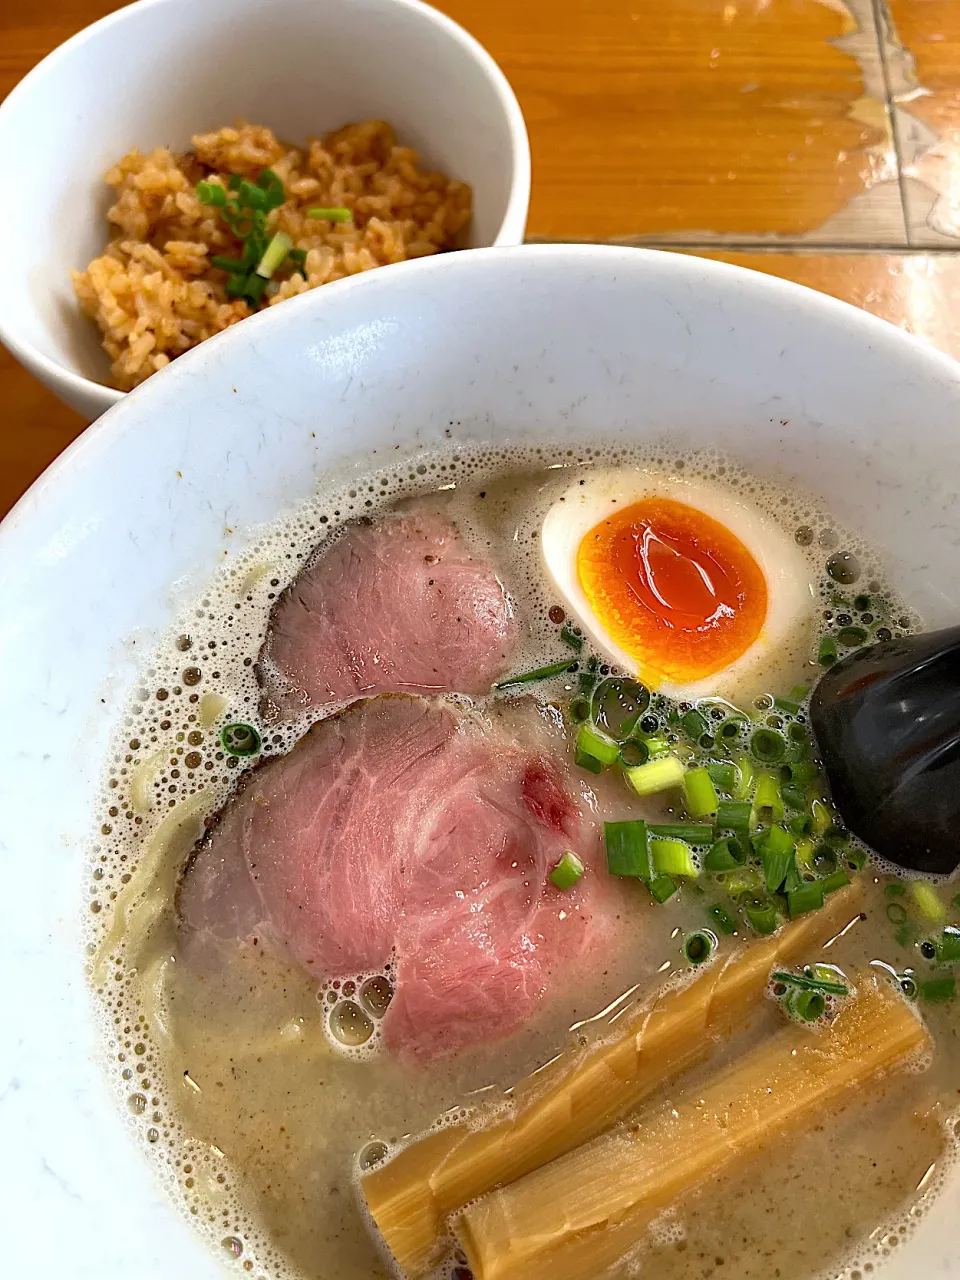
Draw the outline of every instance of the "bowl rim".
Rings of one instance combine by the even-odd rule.
[[[558,268],[573,259],[630,263],[662,264],[666,271],[693,277],[700,273],[729,277],[733,286],[738,279],[742,286],[792,302],[799,309],[810,310],[863,330],[876,344],[913,353],[911,358],[927,365],[934,376],[945,377],[960,389],[960,362],[913,333],[854,304],[803,284],[732,263],[670,249],[587,242],[543,242],[481,247],[456,253],[460,269],[482,270],[485,263],[512,258],[520,265],[526,260],[555,258]],[[50,462],[0,520],[0,581],[10,534],[31,516],[32,508],[82,453],[100,449],[104,435],[126,428],[125,411],[116,408],[132,394],[140,395],[156,381],[152,377],[130,392],[115,391],[116,400]],[[401,274],[428,274],[444,269],[444,255],[434,255],[393,264],[386,280],[379,271],[362,272],[333,282],[321,290],[311,290],[287,300],[282,311],[272,307],[246,318],[241,332],[250,336],[250,325],[293,324],[293,307],[333,307],[348,290],[400,287]],[[167,369],[197,366],[197,374],[224,342],[237,341],[238,326],[233,326],[183,353]],[[162,3],[166,0],[139,0],[143,3]],[[414,5],[420,0],[400,0]]]
[[[494,90],[506,117],[512,153],[512,172],[508,198],[500,226],[491,246],[479,246],[484,249],[519,245],[523,242],[531,195],[531,154],[526,122],[514,90],[499,64],[481,42],[459,23],[424,0],[384,0],[392,5],[417,13],[452,40],[480,66]],[[33,374],[44,381],[55,381],[60,387],[78,394],[99,397],[103,403],[101,413],[124,398],[129,393],[77,373],[17,335],[0,307],[0,343]],[[12,109],[45,78],[56,73],[62,63],[107,29],[131,19],[145,9],[162,7],[173,0],[136,0],[84,27],[51,50],[21,78],[0,105],[0,116]]]

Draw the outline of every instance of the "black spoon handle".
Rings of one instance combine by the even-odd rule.
[[[846,825],[881,856],[902,867],[926,873],[952,873],[960,863],[960,626],[941,631],[884,641],[857,651],[831,668],[818,682],[811,703],[812,727],[837,807]]]

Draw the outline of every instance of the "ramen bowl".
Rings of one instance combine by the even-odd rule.
[[[117,1035],[98,1020],[85,973],[91,854],[106,755],[148,654],[177,614],[225,564],[256,542],[258,528],[311,498],[330,473],[356,476],[433,446],[530,444],[546,438],[563,446],[664,441],[664,450],[719,449],[763,477],[812,492],[841,520],[886,550],[892,583],[930,628],[954,621],[960,599],[960,515],[955,496],[960,489],[960,368],[902,333],[852,308],[793,285],[693,257],[606,247],[538,246],[477,252],[398,265],[293,300],[209,341],[109,411],[42,476],[0,527],[2,713],[8,742],[0,783],[0,859],[7,889],[0,907],[0,1108],[5,1136],[0,1189],[9,1270],[112,1280],[136,1270],[139,1280],[215,1277],[224,1258],[204,1242],[172,1189],[176,1170],[155,1156],[143,1136],[148,1117],[130,1115],[118,1090]],[[882,1268],[885,1277],[960,1276],[960,1251],[948,1187]]]

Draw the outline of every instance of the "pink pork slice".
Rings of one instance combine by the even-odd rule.
[[[569,982],[572,964],[606,936],[598,829],[574,797],[576,791],[546,714],[526,699],[486,718],[435,700],[388,696],[363,702],[315,726],[288,755],[270,760],[249,774],[189,863],[180,887],[179,905],[185,956],[202,965],[213,950],[254,942],[290,957],[322,981],[374,972],[393,961],[396,991],[383,1021],[385,1044],[405,1059],[427,1061],[506,1034],[525,1022],[549,993],[553,971]],[[562,892],[549,882],[549,872],[567,849],[576,851],[588,870],[574,888]]]
[[[286,590],[274,608],[258,671],[268,710],[284,718],[382,692],[484,694],[506,670],[516,643],[517,627],[510,600],[491,566],[470,552],[455,528],[442,513],[423,505],[405,513],[350,524]]]

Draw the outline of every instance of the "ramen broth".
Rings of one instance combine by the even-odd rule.
[[[517,671],[569,659],[560,634],[562,612],[541,565],[539,539],[543,516],[559,493],[596,466],[640,466],[701,477],[748,497],[795,538],[820,586],[820,598],[762,671],[763,689],[744,688],[742,700],[814,680],[817,632],[836,623],[836,583],[825,567],[839,552],[855,559],[864,589],[892,598],[874,550],[814,507],[714,455],[679,457],[663,451],[541,449],[467,452],[452,447],[343,483],[332,480],[319,498],[276,526],[257,531],[250,547],[219,575],[160,645],[131,700],[105,786],[100,828],[92,851],[89,903],[91,976],[100,1001],[110,1070],[129,1120],[185,1213],[240,1271],[275,1280],[396,1275],[363,1207],[357,1184],[361,1173],[437,1124],[478,1120],[509,1107],[511,1087],[557,1056],[612,1035],[636,998],[688,974],[683,938],[706,925],[704,896],[687,887],[660,905],[636,882],[618,887],[616,943],[570,983],[556,982],[536,1017],[510,1036],[426,1065],[404,1065],[381,1046],[379,1028],[390,971],[322,984],[259,947],[239,947],[214,970],[199,976],[179,952],[175,902],[178,874],[206,816],[220,807],[248,762],[224,751],[218,735],[224,723],[243,720],[260,728],[265,755],[285,753],[308,726],[307,720],[279,728],[259,720],[255,667],[273,602],[319,544],[345,521],[407,503],[415,494],[435,494],[467,540],[490,558],[510,591],[524,631]],[[657,1220],[642,1247],[622,1263],[622,1274],[680,1277],[864,1277],[905,1246],[954,1160],[960,1067],[957,1002],[922,1005],[935,1045],[933,1060],[896,1075],[837,1115],[812,1115],[806,1130],[714,1185],[707,1184]],[[830,946],[826,959],[848,973],[882,962],[898,973],[913,966],[921,978],[948,972],[923,963],[915,942],[899,942],[889,912],[891,871],[869,863],[863,872],[863,916]],[[670,795],[639,800],[612,774],[587,780],[608,818],[670,819]],[[784,1021],[776,1000],[766,999],[735,1038],[675,1085],[694,1085]],[[565,710],[577,688],[573,673],[522,690]],[[494,716],[513,690],[471,702],[476,716]],[[901,633],[918,625],[908,610],[895,603],[890,626]],[[451,1252],[438,1274],[464,1277],[463,1260]],[[347,1002],[361,1013],[330,1029]],[[739,941],[720,938],[721,955]]]

